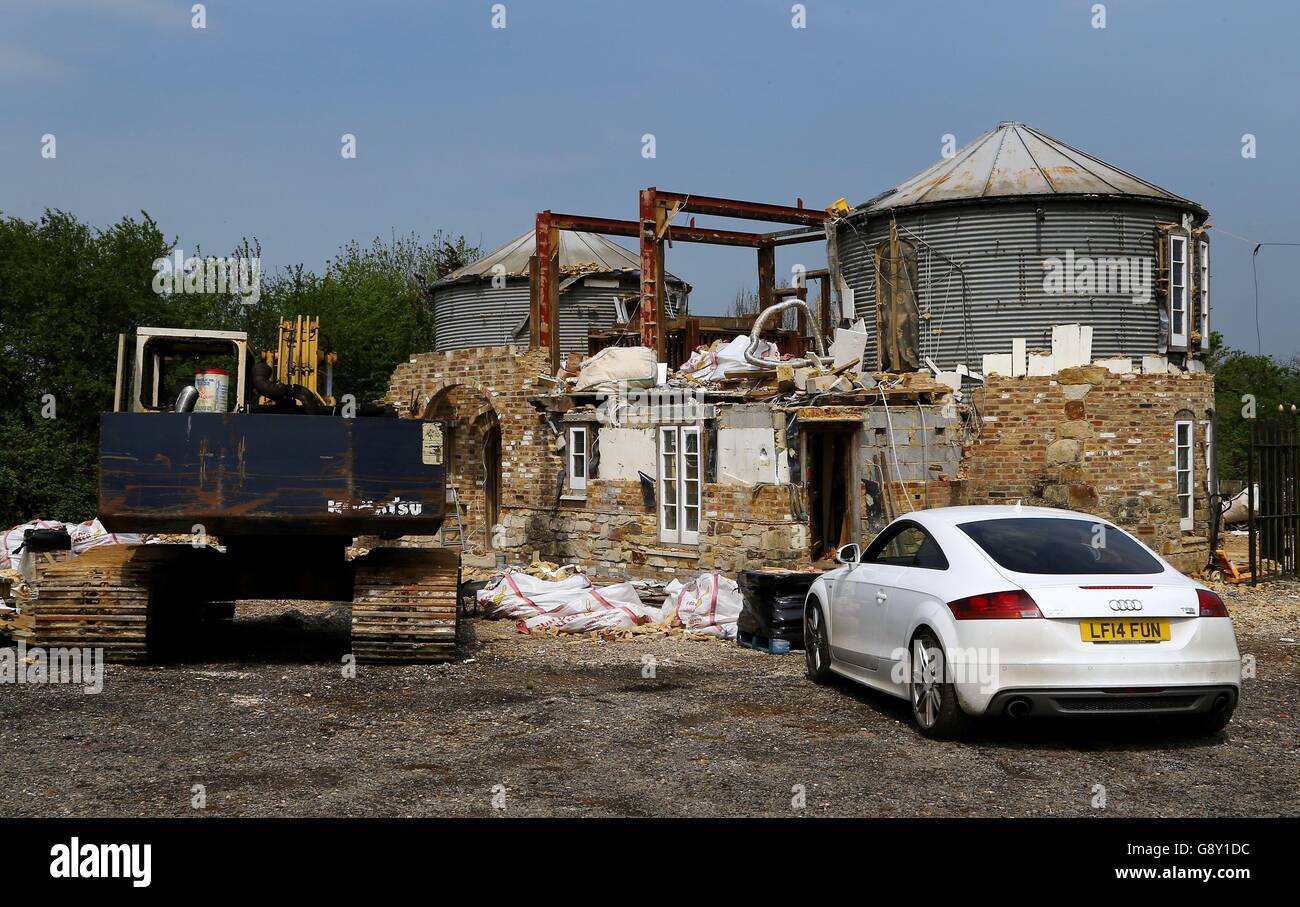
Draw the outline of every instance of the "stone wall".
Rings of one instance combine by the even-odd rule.
[[[1206,373],[1116,375],[1096,366],[1063,370],[1054,376],[1018,377],[989,376],[973,396],[982,422],[980,437],[967,451],[964,503],[1026,503],[1069,508],[1103,515],[1129,530],[1184,571],[1203,566],[1207,558],[1206,423],[1214,406],[1214,379]],[[1193,453],[1195,527],[1190,533],[1180,530],[1176,486],[1174,436],[1176,415],[1183,410],[1192,413],[1195,426]]]
[[[859,482],[862,541],[870,541],[883,522],[914,509],[962,504],[1025,502],[1097,512],[1133,532],[1184,570],[1205,563],[1207,530],[1205,420],[1213,405],[1213,378],[1201,372],[1172,375],[1115,375],[1096,367],[1065,370],[1053,377],[989,378],[973,395],[981,436],[962,449],[954,410],[938,406],[892,408],[886,421],[882,407],[861,410],[859,469],[862,479],[904,475],[905,483],[888,488],[875,521],[866,481]],[[448,460],[466,515],[466,549],[470,555],[490,555],[493,544],[485,518],[483,439],[497,425],[502,437],[498,546],[515,562],[533,558],[579,562],[596,574],[637,578],[686,579],[715,568],[729,574],[759,565],[802,567],[811,560],[803,494],[786,483],[753,485],[717,476],[703,484],[699,545],[661,544],[656,509],[644,503],[636,470],[619,459],[642,462],[623,436],[624,455],[601,462],[597,476],[589,478],[585,498],[558,495],[563,463],[549,419],[527,401],[546,391],[547,358],[544,352],[509,347],[419,354],[396,369],[388,397],[408,416],[445,418],[453,427]],[[1196,526],[1190,533],[1179,530],[1173,440],[1175,416],[1183,410],[1193,413]],[[774,455],[783,461],[786,413],[761,407],[718,405],[715,427],[753,432],[771,425]],[[717,434],[705,431],[705,461]],[[783,469],[771,466],[772,479],[784,479]],[[891,422],[898,460],[889,443]]]
[[[699,545],[679,545],[660,542],[657,510],[643,502],[640,481],[591,479],[585,500],[562,500],[557,507],[511,508],[507,523],[508,547],[526,560],[535,552],[544,559],[562,562],[574,561],[603,576],[687,581],[703,571],[716,569],[730,575],[756,565],[804,567],[810,562],[808,526],[791,511],[789,486],[743,486],[706,483],[702,490],[702,521]]]

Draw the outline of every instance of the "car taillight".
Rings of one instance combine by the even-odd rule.
[[[947,604],[957,620],[978,619],[1011,619],[1038,618],[1042,616],[1035,602],[1029,594],[1022,590],[1016,590],[971,596],[951,602]]]
[[[1207,589],[1198,589],[1197,594],[1199,605],[1199,617],[1229,617],[1228,611],[1224,602],[1217,594]]]

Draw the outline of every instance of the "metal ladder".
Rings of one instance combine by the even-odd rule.
[[[448,502],[453,504],[456,521],[454,527],[450,526],[448,521],[444,518],[439,537],[441,547],[464,547],[464,534],[465,530],[459,496],[456,486],[449,483],[447,487],[447,494]]]

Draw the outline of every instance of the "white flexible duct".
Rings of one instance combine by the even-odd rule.
[[[761,311],[755,319],[750,336],[750,342],[744,354],[746,363],[761,369],[774,371],[778,365],[787,365],[796,368],[825,366],[831,363],[831,358],[826,355],[821,330],[816,318],[807,304],[796,298],[775,304]],[[782,313],[792,307],[799,307],[806,315],[813,332],[813,338],[816,354],[808,358],[786,360],[779,363],[759,358],[757,351],[761,338],[760,334],[764,325],[774,314]]]

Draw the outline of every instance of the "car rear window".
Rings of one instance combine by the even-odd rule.
[[[1163,567],[1144,547],[1123,533],[1103,523],[1069,518],[1003,518],[959,524],[959,528],[1001,567],[1019,573],[1055,575],[1082,574],[1146,574],[1163,572]]]

